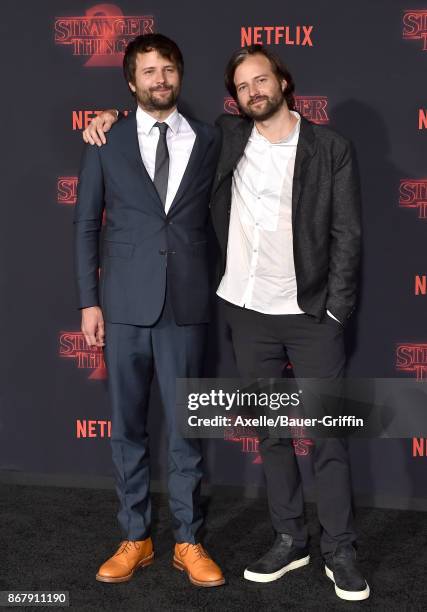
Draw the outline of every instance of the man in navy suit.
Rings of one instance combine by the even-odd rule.
[[[157,373],[165,414],[168,442],[168,481],[170,506],[176,543],[173,558],[175,568],[186,571],[192,584],[208,587],[224,584],[222,572],[201,545],[198,535],[203,519],[199,501],[202,459],[199,440],[184,439],[179,431],[175,397],[176,377],[201,377],[207,324],[209,320],[209,296],[206,228],[209,196],[219,152],[219,138],[214,128],[181,115],[176,108],[183,72],[183,58],[175,42],[159,34],[139,36],[128,45],[124,59],[125,77],[137,102],[137,110],[114,126],[107,146],[101,148],[87,146],[82,163],[75,217],[75,251],[79,303],[82,313],[82,330],[89,346],[104,347],[112,409],[112,446],[120,508],[118,516],[123,538],[117,552],[100,567],[96,579],[105,582],[124,582],[130,580],[137,568],[151,564],[154,556],[150,534],[149,457],[146,421],[152,374]],[[106,219],[101,258],[98,247],[104,210]]]

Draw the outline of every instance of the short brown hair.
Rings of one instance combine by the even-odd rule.
[[[237,93],[234,81],[235,72],[237,68],[247,57],[258,54],[266,57],[270,62],[272,68],[278,80],[285,79],[288,85],[283,93],[283,95],[289,109],[291,110],[295,108],[295,101],[294,97],[295,85],[293,78],[288,69],[283,62],[278,56],[259,44],[254,44],[238,50],[231,57],[227,65],[225,73],[225,85],[231,96],[237,101]]]
[[[184,71],[184,63],[182,54],[179,48],[175,42],[162,34],[152,34],[140,35],[128,43],[126,48],[123,60],[123,69],[125,78],[127,82],[135,83],[136,57],[138,53],[147,53],[155,50],[163,57],[168,59],[173,62],[176,66],[181,79]]]

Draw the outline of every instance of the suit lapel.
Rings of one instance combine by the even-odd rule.
[[[197,175],[198,171],[210,145],[211,139],[206,133],[202,126],[188,117],[185,117],[196,134],[196,138],[191,152],[190,157],[178,189],[169,209],[168,214],[180,203]],[[132,113],[126,120],[122,133],[123,137],[122,146],[122,150],[124,154],[135,167],[140,175],[152,199],[156,201],[162,212],[165,214],[164,206],[148,173],[143,162],[140,151],[137,132],[136,113]]]
[[[122,132],[123,136],[122,151],[127,158],[135,167],[151,197],[159,206],[164,214],[164,206],[150,177],[147,171],[141,156],[137,132],[136,113],[132,113],[125,121]]]
[[[242,156],[247,144],[254,125],[253,121],[245,120],[238,124],[235,130],[232,131],[227,139],[227,142],[224,142],[222,147],[221,156],[213,188],[214,193],[221,183],[234,169]]]
[[[294,170],[292,194],[292,223],[294,227],[298,204],[306,172],[309,165],[310,161],[316,150],[316,142],[314,132],[311,124],[303,117],[301,117],[300,131],[296,154]]]
[[[201,164],[205,156],[211,140],[206,134],[204,129],[196,122],[189,118],[185,117],[189,124],[196,134],[196,138],[185,170],[178,189],[169,209],[168,214],[178,205],[187,192],[195,178],[196,177]]]

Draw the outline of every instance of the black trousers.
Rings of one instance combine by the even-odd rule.
[[[270,315],[235,306],[221,299],[227,322],[231,329],[233,346],[240,376],[250,378],[269,377],[280,378],[283,374],[284,363],[291,361],[296,378],[321,378],[338,379],[344,375],[345,357],[342,326],[327,315],[319,322],[313,317],[305,314],[291,315]],[[350,468],[346,440],[341,438],[317,438],[313,451],[313,458],[319,520],[322,528],[321,541],[322,554],[327,558],[335,549],[338,544],[354,542],[356,538],[353,519]],[[273,527],[277,532],[292,534],[296,546],[304,546],[307,542],[308,534],[304,518],[304,504],[301,478],[291,438],[274,438],[266,435],[258,440],[265,473],[269,506]]]
[[[202,516],[199,500],[202,471],[202,458],[199,440],[183,438],[180,433],[176,410],[176,377],[202,377],[207,324],[178,326],[175,322],[168,291],[162,313],[155,325],[146,327],[106,322],[106,334],[105,357],[108,373],[109,394],[112,411],[112,429],[111,444],[116,476],[116,488],[120,503],[118,518],[123,537],[132,540],[141,540],[149,537],[151,522],[151,507],[149,491],[149,443],[146,426],[150,388],[155,370],[157,375],[165,416],[168,445],[168,478],[169,500],[176,542],[198,542],[197,533],[202,523]]]

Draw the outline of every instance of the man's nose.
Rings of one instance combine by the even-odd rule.
[[[165,73],[161,72],[159,72],[157,76],[157,82],[160,84],[164,84],[166,81],[166,77]]]
[[[253,85],[249,85],[249,92],[250,98],[252,98],[259,94],[259,92],[258,88],[256,84],[251,84]]]

